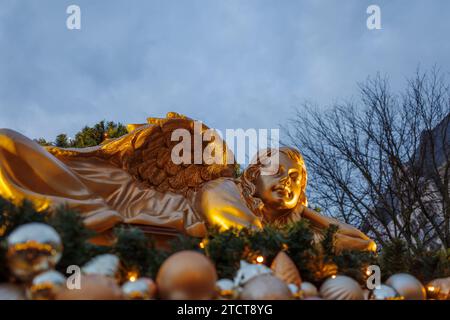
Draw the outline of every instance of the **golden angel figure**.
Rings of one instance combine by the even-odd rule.
[[[0,129],[0,195],[17,203],[25,199],[32,201],[39,210],[64,205],[80,212],[87,227],[102,233],[121,223],[167,227],[198,237],[204,236],[208,225],[216,225],[223,229],[234,227],[248,227],[259,228],[268,223],[281,224],[307,218],[316,231],[325,228],[332,224],[338,225],[337,244],[339,248],[374,250],[375,243],[356,228],[320,214],[308,208],[306,196],[307,172],[302,156],[296,149],[285,147],[267,152],[266,156],[279,152],[278,171],[269,175],[261,175],[265,165],[262,157],[247,167],[240,178],[234,178],[234,164],[228,163],[229,151],[223,147],[222,163],[176,164],[171,159],[172,148],[179,143],[171,138],[174,130],[182,128],[192,133],[195,140],[194,120],[175,113],[169,113],[165,119],[149,118],[147,124],[129,126],[129,134],[107,142],[99,146],[79,149],[48,147],[44,148],[21,134],[9,129]],[[213,144],[224,144],[218,139],[202,143],[202,150]]]

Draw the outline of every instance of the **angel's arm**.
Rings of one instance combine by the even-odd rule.
[[[303,209],[302,216],[310,221],[312,225],[320,229],[328,228],[332,224],[339,226],[338,232],[336,235],[337,247],[343,249],[349,249],[368,250],[372,251],[376,250],[376,246],[374,242],[366,235],[362,232],[356,228],[348,224],[339,221],[333,218],[324,216],[315,211],[305,207]]]
[[[214,225],[219,227],[224,230],[234,227],[239,228],[244,227],[257,228],[261,228],[262,226],[260,219],[250,211],[243,200],[235,183],[231,179],[221,178],[216,180],[206,183],[198,194],[196,200],[196,208],[204,217],[207,221],[209,225]]]

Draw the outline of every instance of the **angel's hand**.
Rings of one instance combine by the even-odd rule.
[[[336,236],[336,247],[338,251],[345,250],[361,250],[376,251],[376,245],[374,241],[366,237],[368,239],[362,239],[364,238],[350,236],[342,233],[337,233]]]

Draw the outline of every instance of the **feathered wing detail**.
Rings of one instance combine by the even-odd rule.
[[[205,182],[222,177],[234,177],[234,164],[227,164],[228,149],[223,141],[207,141],[202,143],[202,155],[205,148],[212,143],[214,144],[223,143],[223,148],[218,148],[214,150],[221,150],[223,162],[218,164],[194,164],[194,134],[202,134],[208,127],[202,124],[200,132],[195,132],[194,127],[195,121],[184,116],[174,113],[168,113],[166,118],[147,118],[147,124],[137,124],[129,125],[128,129],[132,131],[126,135],[109,141],[99,146],[81,149],[69,148],[65,149],[53,147],[46,148],[48,151],[58,157],[76,158],[81,157],[95,157],[103,159],[117,167],[121,168],[126,171],[137,180],[161,192],[169,191],[185,195],[191,190],[195,190]],[[172,149],[180,141],[171,141],[172,133],[178,129],[185,129],[191,133],[191,164],[175,164],[171,158]]]

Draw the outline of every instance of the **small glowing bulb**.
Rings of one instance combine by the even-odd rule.
[[[264,262],[264,257],[260,255],[259,257],[258,255],[256,259],[257,263],[261,263],[260,264]]]
[[[434,292],[435,291],[435,287],[433,286],[428,286],[428,288],[427,288],[429,292]]]
[[[336,275],[332,275],[331,278],[334,279],[336,278]]]
[[[129,273],[128,271],[128,277],[127,275],[128,280],[132,282],[136,281],[138,277],[138,273],[134,271],[130,271]]]
[[[202,240],[199,244],[199,247],[202,249],[204,249],[206,245],[206,240]]]
[[[369,269],[366,270],[366,275],[369,276],[372,274],[371,270]]]

